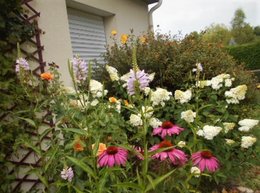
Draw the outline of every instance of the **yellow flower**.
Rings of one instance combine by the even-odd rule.
[[[129,106],[129,104],[128,100],[124,100],[124,102],[125,106]]]
[[[258,84],[257,87],[257,89],[260,89],[260,84]]]
[[[122,34],[121,37],[121,42],[122,44],[126,44],[128,40],[128,35],[126,34]]]
[[[117,99],[114,97],[109,97],[109,102],[112,103],[117,103]]]
[[[53,74],[49,73],[50,72],[46,72],[44,73],[43,73],[40,75],[41,79],[45,80],[49,80],[47,81],[52,80],[53,80],[54,77]]]
[[[146,37],[145,36],[141,36],[140,38],[139,36],[139,40],[142,44],[146,43]]]
[[[112,30],[111,33],[113,36],[117,35],[117,31],[116,30]]]
[[[97,154],[97,156],[101,155],[107,148],[105,144],[101,143],[99,143]],[[92,144],[92,149],[96,148],[95,147],[95,144]]]

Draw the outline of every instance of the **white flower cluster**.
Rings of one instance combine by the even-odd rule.
[[[200,169],[197,167],[191,167],[191,171],[190,169],[191,174],[194,174],[195,177],[199,177],[201,173]]]
[[[224,85],[226,87],[230,87],[232,86],[232,82],[234,79],[235,78],[230,78],[230,75],[228,74],[223,73],[223,74],[218,75],[214,77],[210,80],[211,87],[215,90],[221,89],[220,88]]]
[[[155,106],[160,104],[160,105],[164,106],[166,104],[163,102],[170,100],[170,95],[171,97],[172,93],[167,91],[166,89],[158,88],[156,88],[156,91],[152,91],[151,93],[151,97],[152,105]]]
[[[153,107],[149,106],[142,106],[142,114],[143,114],[145,118],[151,118],[153,114]]]
[[[97,97],[99,98],[103,96],[103,94],[106,95],[108,91],[106,90],[104,90],[104,86],[99,82],[95,80],[91,79],[90,82],[89,86],[91,94],[94,96],[92,97]]]
[[[227,99],[226,98],[227,103],[232,104],[238,104],[240,100],[241,100],[245,99],[245,95],[247,90],[247,86],[245,85],[240,85],[236,87],[231,89],[230,90],[225,92],[225,96]]]
[[[153,128],[157,128],[161,126],[162,124],[162,123],[159,119],[152,117],[149,121],[149,125]]]
[[[107,65],[106,64],[106,69],[109,74],[111,80],[114,81],[118,81],[119,79],[118,73],[117,69],[111,66]]]
[[[131,114],[130,117],[130,124],[132,124],[134,126],[142,126],[143,124],[143,120],[142,122],[141,115],[140,114],[136,115],[137,114]]]
[[[225,139],[226,143],[226,144],[231,145],[235,143],[235,141],[231,139]]]
[[[209,80],[204,80],[202,81],[198,81],[196,84],[196,86],[200,88],[204,88],[206,86],[211,86],[211,81]]]
[[[221,127],[206,125],[205,125],[201,131],[201,129],[197,131],[197,135],[201,136],[208,140],[212,140],[213,138],[219,134],[222,129]]]
[[[227,133],[231,130],[233,130],[235,126],[235,123],[229,122],[225,122],[223,123],[224,127],[224,132]]]
[[[181,119],[183,119],[187,122],[189,123],[194,122],[194,118],[196,117],[196,112],[194,112],[191,110],[186,110],[188,111],[181,112]]]
[[[240,120],[238,124],[242,127],[239,127],[238,129],[239,131],[248,132],[250,130],[259,123],[259,120],[249,119],[242,119],[244,120]]]
[[[241,147],[244,148],[248,148],[252,146],[256,141],[256,138],[255,137],[247,136],[242,136],[241,143]]]
[[[200,72],[204,71],[203,70],[202,64],[200,63],[196,63],[195,66],[196,64],[196,68],[193,68],[192,71],[195,72],[198,70]]]
[[[180,90],[176,90],[174,94],[175,100],[179,100],[179,101],[181,104],[189,102],[191,100],[192,94],[191,90],[187,90],[184,92]]]
[[[178,147],[182,148],[186,146],[186,142],[184,141],[179,141],[177,144]]]

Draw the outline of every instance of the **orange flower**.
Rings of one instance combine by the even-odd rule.
[[[128,100],[124,100],[124,102],[125,106],[129,106],[129,104]]]
[[[140,38],[139,36],[139,40],[142,44],[146,43],[146,37],[145,36],[141,36]]]
[[[84,148],[81,141],[79,140],[78,140],[74,143],[73,147],[74,151],[79,152],[83,151],[84,149]]]
[[[117,35],[117,31],[116,30],[112,30],[111,33],[113,36]]]
[[[116,101],[118,100],[114,97],[109,97],[109,102],[114,103],[118,102]]]
[[[47,81],[52,80],[53,80],[54,77],[53,74],[49,73],[50,72],[47,72],[43,73],[39,76],[41,76],[41,79],[45,80],[49,80]]]
[[[122,34],[121,37],[121,42],[122,44],[126,44],[128,40],[128,35],[126,34]]]
[[[105,144],[101,143],[99,143],[98,151],[97,152],[97,156],[101,155],[107,148]],[[95,147],[95,144],[92,144],[92,149],[96,148]]]

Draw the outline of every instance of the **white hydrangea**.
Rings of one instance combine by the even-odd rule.
[[[223,73],[223,74],[218,75],[212,78],[210,82],[211,82],[211,85],[214,90],[218,90],[219,89],[223,86],[223,83],[227,78],[228,82],[227,80],[227,85],[231,84],[229,82],[233,80],[231,78],[230,80],[230,75],[228,74]]]
[[[242,136],[241,143],[241,147],[244,148],[248,148],[252,146],[256,141],[256,138],[255,137],[247,136]]]
[[[153,81],[154,77],[155,77],[155,73],[151,73],[153,74],[149,74],[149,78],[150,82]]]
[[[224,127],[224,132],[227,133],[231,130],[233,130],[235,126],[235,123],[229,122],[225,122],[223,123]]]
[[[148,96],[150,94],[151,88],[149,87],[145,87],[144,90],[145,95]]]
[[[109,74],[111,80],[114,81],[118,81],[119,79],[118,73],[117,69],[111,66],[107,65],[106,64],[106,69]]]
[[[232,80],[230,79],[225,79],[225,87],[231,87],[232,85]]]
[[[191,171],[190,169],[191,174],[194,174],[195,177],[199,177],[201,173],[201,170],[197,167],[193,166],[195,167],[191,167]]]
[[[74,88],[72,87],[67,86],[63,88],[66,93],[69,94],[76,94],[76,92]]]
[[[162,124],[162,123],[159,119],[152,117],[149,121],[149,125],[153,128],[157,128],[161,126]]]
[[[176,90],[174,94],[175,100],[179,100],[179,101],[181,104],[189,102],[191,100],[192,94],[191,90],[187,90],[184,92],[180,90]]]
[[[172,93],[167,91],[166,89],[158,88],[156,88],[156,91],[152,91],[151,93],[151,97],[152,105],[155,106],[160,104],[160,105],[164,106],[165,103],[163,102],[166,101],[170,100],[170,95],[171,97]]]
[[[211,86],[211,81],[209,80],[204,80],[202,81],[198,81],[196,84],[196,86],[200,88],[204,88],[206,86]]]
[[[90,86],[90,91],[93,96],[93,97],[97,97],[99,98],[103,96],[103,91],[105,96],[106,95],[108,91],[106,90],[104,90],[103,85],[99,82],[95,80],[91,79],[90,81],[89,88]]]
[[[184,141],[179,141],[177,144],[178,147],[182,148],[186,146],[186,142]]]
[[[129,71],[128,73],[127,73],[120,77],[120,80],[126,83],[123,84],[123,87],[127,87],[127,82],[129,79],[131,75]]]
[[[143,124],[143,120],[142,122],[141,115],[140,114],[136,115],[137,114],[131,114],[130,117],[130,123],[134,126],[142,126]]]
[[[225,139],[226,143],[226,144],[231,145],[235,143],[235,141],[231,139]]]
[[[249,119],[242,119],[244,120],[240,120],[238,123],[241,127],[238,128],[238,130],[246,132],[253,128],[255,126],[259,123],[259,120]]]
[[[142,110],[141,108],[143,114],[145,118],[149,118],[152,117],[153,113],[153,107],[149,106],[142,106]]]
[[[206,125],[205,125],[201,131],[201,129],[197,131],[197,135],[201,136],[208,140],[212,140],[213,138],[219,134],[222,129],[221,127]]]
[[[232,104],[238,104],[240,100],[241,100],[245,99],[245,95],[247,90],[247,86],[245,85],[240,85],[236,87],[231,89],[230,90],[225,92],[225,96],[227,99],[226,98],[227,103]]]
[[[90,103],[91,106],[95,106],[100,102],[96,99],[95,99]]]
[[[191,110],[186,110],[188,111],[181,112],[181,119],[183,119],[187,122],[189,123],[194,122],[194,118],[196,117],[196,112],[194,112]]]

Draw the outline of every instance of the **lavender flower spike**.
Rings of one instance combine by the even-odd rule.
[[[150,81],[149,76],[148,74],[144,72],[144,70],[141,71],[139,70],[135,72],[135,71],[131,69],[129,78],[127,82],[127,90],[130,96],[131,95],[135,94],[137,88],[138,89],[143,90],[148,86]]]
[[[74,173],[71,167],[67,168],[64,168],[61,172],[61,178],[65,179],[63,180],[69,180],[67,181],[71,182],[73,177],[74,177]]]
[[[29,64],[28,63],[26,59],[22,58],[18,58],[16,61],[16,68],[15,69],[16,73],[19,73],[22,67],[23,70],[30,70]]]
[[[76,57],[74,57],[71,62],[72,64],[74,76],[77,79],[75,80],[81,81],[85,81],[87,77],[88,71],[88,67],[86,61],[85,62],[82,58]]]

